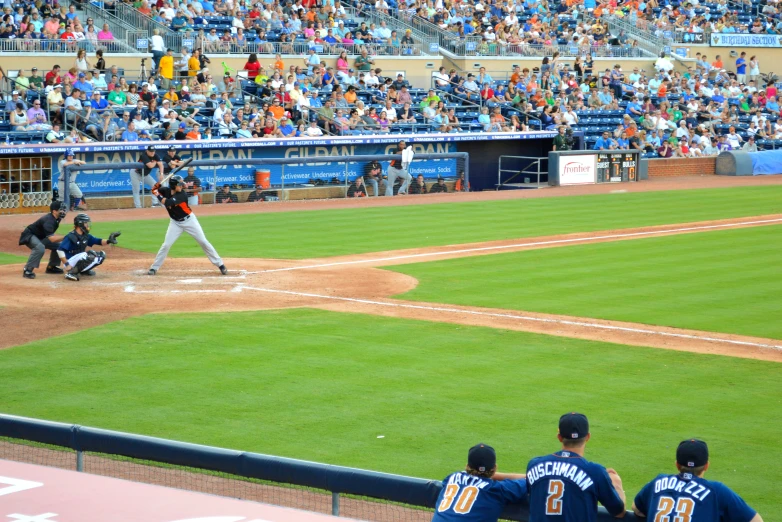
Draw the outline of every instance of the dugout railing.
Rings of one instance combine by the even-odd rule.
[[[413,522],[429,520],[441,487],[441,481],[417,478],[194,444],[82,426],[0,414],[0,458],[69,469],[186,489],[198,490],[314,511],[318,511],[365,520]],[[502,519],[527,522],[529,509],[524,505],[512,505],[503,514]],[[265,488],[266,494],[249,494],[247,484]],[[598,522],[608,522],[614,519],[601,507]],[[239,482],[243,486],[226,489],[226,481]],[[623,520],[634,521],[639,520],[629,511]],[[464,462],[454,462],[454,471],[462,467]],[[315,506],[318,494],[321,500],[319,508]]]
[[[342,156],[325,156],[290,158],[257,158],[206,160],[196,160],[189,163],[187,167],[205,167],[250,166],[257,168],[273,165],[288,165],[303,164],[312,165],[338,163],[344,165],[344,176],[339,185],[346,190],[350,184],[349,168],[350,164],[366,164],[373,160],[384,162],[394,159],[401,160],[402,155],[344,155]],[[70,185],[71,173],[77,171],[131,170],[143,168],[143,164],[136,162],[124,163],[97,163],[81,165],[72,165],[64,166],[61,174],[64,178],[64,192],[61,199],[70,205]],[[458,159],[458,169],[464,172],[466,185],[469,186],[469,152],[453,152],[451,153],[425,153],[415,154],[413,164],[418,161]],[[301,187],[301,183],[289,183],[287,187],[285,182],[286,178],[283,171],[280,185],[270,186],[269,190],[279,190],[283,191],[292,187]],[[142,200],[145,195],[144,189],[142,184]],[[363,175],[363,165],[358,171]],[[247,188],[251,188],[254,183],[249,183]],[[187,149],[180,152],[188,153]],[[336,185],[323,185],[327,187]],[[186,172],[182,171],[183,177]]]

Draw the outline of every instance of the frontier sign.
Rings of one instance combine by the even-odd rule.
[[[568,185],[591,184],[596,183],[596,156],[593,154],[581,155],[563,156],[560,161],[559,166],[559,179],[560,185]]]

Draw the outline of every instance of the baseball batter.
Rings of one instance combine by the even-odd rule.
[[[492,447],[484,444],[478,444],[469,449],[466,469],[449,475],[443,481],[442,488],[436,503],[436,510],[431,522],[497,522],[507,504],[519,503],[527,497],[527,485],[523,474],[497,474],[496,453]]]
[[[651,521],[671,521],[708,522],[712,521],[731,522],[762,522],[761,516],[741,498],[722,483],[707,480],[702,477],[709,467],[709,454],[707,445],[703,440],[691,439],[680,442],[676,452],[676,464],[679,474],[660,474],[642,489],[635,498],[632,510],[640,517],[645,517]]]
[[[396,178],[401,178],[403,181],[398,191],[398,195],[407,194],[408,187],[412,179],[409,173],[409,167],[413,160],[414,154],[412,147],[408,148],[404,141],[400,141],[397,146],[397,150],[394,154],[401,154],[402,158],[401,160],[392,159],[387,170],[386,191],[385,196],[393,196],[393,189]]]
[[[169,187],[161,187],[159,183],[153,186],[152,193],[166,209],[170,217],[169,223],[164,242],[158,252],[154,262],[148,272],[150,276],[154,276],[163,264],[170,249],[184,231],[195,239],[211,262],[220,269],[221,274],[227,275],[228,271],[219,255],[206,237],[195,215],[188,204],[188,197],[185,191],[185,182],[181,176],[175,174],[168,181]]]
[[[562,444],[562,450],[552,454],[532,459],[527,466],[527,481],[530,498],[529,502],[530,508],[529,522],[547,522],[555,520],[559,522],[595,522],[597,518],[597,505],[599,501],[613,517],[622,517],[625,513],[625,496],[619,476],[612,470],[608,470],[599,464],[584,459],[585,446],[590,437],[589,424],[585,415],[578,413],[568,413],[560,417],[558,438]]]
[[[116,238],[122,235],[120,231],[111,233],[108,239],[98,238],[90,234],[91,220],[87,214],[81,213],[74,218],[74,230],[67,234],[60,244],[57,252],[64,265],[65,279],[73,281],[79,281],[81,275],[95,276],[94,268],[102,264],[106,257],[105,252],[92,250],[86,251],[88,247],[112,245],[118,244]]]

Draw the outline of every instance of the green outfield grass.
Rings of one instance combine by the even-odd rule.
[[[27,258],[21,256],[0,252],[0,265],[9,264],[13,264],[22,263],[26,262]]]
[[[740,217],[782,212],[782,185],[738,188],[632,193],[413,206],[199,217],[209,239],[223,257],[306,258],[505,239]],[[117,223],[94,223],[95,233],[106,234],[115,229],[122,229],[121,247],[156,253],[163,240],[167,224],[165,212],[160,211],[160,219]],[[178,257],[201,256],[201,249],[186,235],[172,248],[171,255]]]
[[[416,277],[419,281],[418,287],[400,297],[421,301],[523,310],[654,324],[782,339],[782,268],[778,246],[782,243],[782,225],[573,246],[406,265],[392,269]]]
[[[712,467],[708,477],[727,482],[765,515],[782,512],[780,494],[782,446],[772,442],[782,413],[782,383],[776,363],[626,346],[493,329],[302,309],[285,311],[151,316],[130,319],[86,331],[0,351],[0,411],[245,450],[437,479],[465,465],[467,447],[481,440],[497,447],[501,469],[523,471],[530,457],[557,450],[556,427],[559,414],[577,409],[590,415],[593,438],[587,456],[621,472],[629,498],[658,472],[672,471],[675,447],[682,438],[697,436],[710,442]]]

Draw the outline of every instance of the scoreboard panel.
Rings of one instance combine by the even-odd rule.
[[[596,170],[596,183],[631,182],[637,181],[638,163],[638,155],[623,151],[601,151],[597,153]]]

